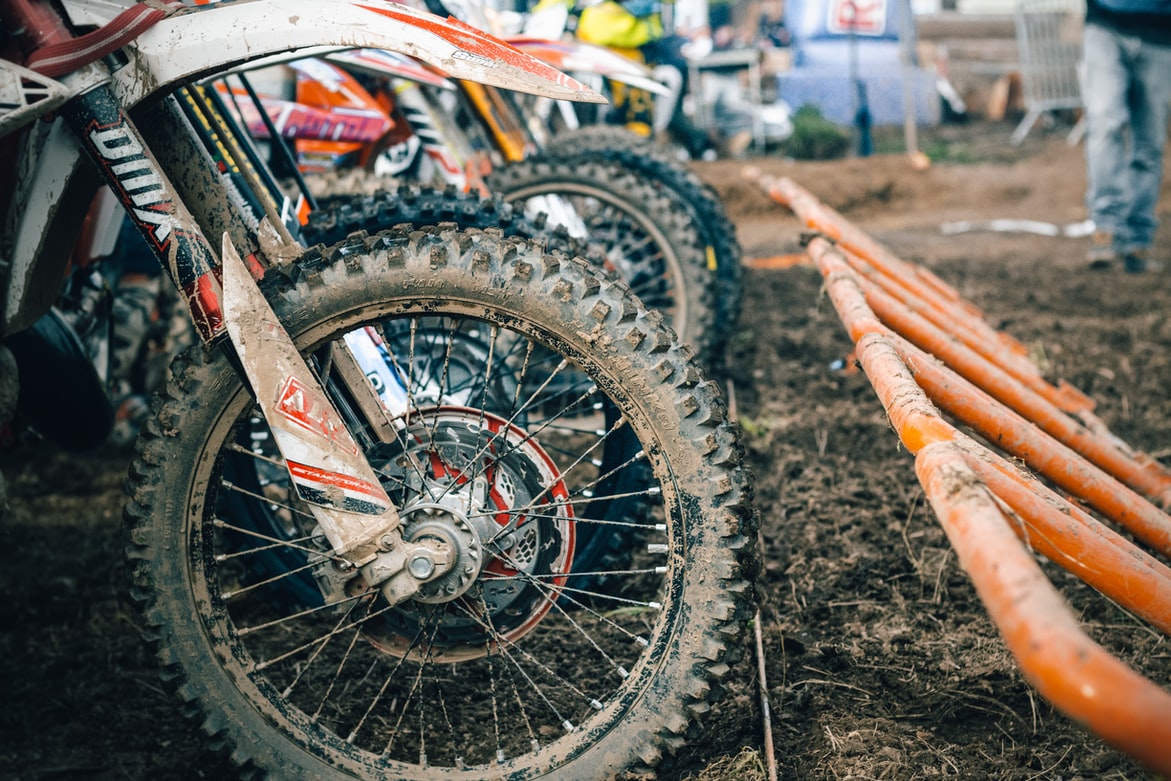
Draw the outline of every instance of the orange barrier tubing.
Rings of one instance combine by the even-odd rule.
[[[829,295],[856,346],[856,354],[902,441],[916,457],[916,471],[935,512],[990,615],[1030,683],[1054,705],[1116,747],[1161,773],[1171,773],[1171,695],[1134,671],[1092,642],[1082,631],[1066,605],[1017,536],[997,501],[966,461],[963,439],[940,415],[893,344],[894,338],[868,307],[858,279],[826,239],[812,241],[810,253],[826,281]],[[1103,536],[1104,543],[1094,547],[1094,556],[1109,554],[1108,546],[1126,553],[1126,547]],[[1152,577],[1163,582],[1166,574],[1151,566]],[[1126,586],[1123,577],[1106,587]],[[1140,577],[1143,560],[1135,559]],[[1144,598],[1158,600],[1157,591]]]
[[[1171,695],[1134,671],[1089,639],[1028,551],[1021,546],[992,497],[949,444],[938,444],[925,448],[916,458],[916,472],[961,564],[1029,682],[1051,703],[1105,740],[1160,773],[1171,775]]]
[[[1071,449],[1041,432],[1029,421],[996,402],[982,390],[940,365],[936,359],[925,354],[894,333],[877,318],[866,299],[861,281],[853,275],[839,249],[823,238],[815,238],[806,248],[828,282],[839,277],[849,279],[860,300],[852,303],[846,313],[840,307],[838,312],[855,342],[865,333],[876,333],[888,338],[915,382],[939,405],[1004,450],[1016,456],[1061,487],[1082,499],[1117,523],[1127,528],[1165,555],[1171,556],[1171,518],[1140,495],[1121,486],[1115,479]],[[873,383],[878,378],[868,375]]]
[[[1067,502],[1038,481],[1028,477],[1006,460],[961,436],[956,440],[969,467],[993,493],[1022,520],[1010,526],[1029,547],[1153,625],[1165,634],[1171,635],[1171,569],[1085,512]]]
[[[986,323],[980,310],[963,299],[956,290],[925,269],[909,264],[895,256],[840,215],[790,179],[761,177],[759,181],[773,199],[787,206],[809,227],[827,236],[866,260],[877,270],[895,279],[924,299],[944,302],[956,318],[962,320],[977,332],[984,333],[991,342],[1002,342],[1012,351],[1022,355],[1027,353],[1024,347],[1010,337],[993,329]]]
[[[976,430],[1002,450],[1019,458],[1039,473],[1132,532],[1164,555],[1171,556],[1171,518],[1141,495],[1128,488],[1077,452],[1042,432],[1035,424],[995,402],[991,397],[900,338],[894,337],[893,342],[901,357],[913,371],[916,381],[940,407]]]
[[[889,328],[926,353],[934,356],[961,377],[1035,424],[1059,442],[1077,451],[1089,461],[1136,490],[1164,506],[1171,504],[1171,473],[1151,459],[1139,461],[1133,452],[1119,448],[1117,439],[1107,431],[1092,429],[1066,414],[1030,384],[1024,384],[992,362],[950,339],[925,319],[905,309],[866,280],[860,280],[860,285],[873,312]]]
[[[926,302],[941,313],[933,319],[971,347],[1002,366],[1014,376],[1042,379],[1040,370],[1027,357],[1027,349],[1010,336],[994,329],[984,320],[980,311],[961,299],[956,291],[928,271],[902,261],[788,178],[775,179],[761,176],[756,178],[773,199],[791,208],[806,225],[827,235],[864,262],[858,268],[866,268],[865,273],[873,272],[896,298]],[[1064,383],[1054,389],[1055,403],[1071,413],[1093,409],[1093,401],[1073,387]]]
[[[949,343],[956,341],[1039,394],[1063,411],[1081,414],[1093,409],[1094,401],[1063,381],[1057,387],[1046,380],[1036,365],[1026,356],[1003,350],[999,344],[993,344],[954,320],[946,309],[939,308],[934,302],[921,300],[886,276],[875,272],[864,259],[846,250],[846,258],[852,268],[865,280],[868,287],[880,289],[912,313],[934,326]],[[875,310],[885,321],[890,322],[876,306]]]

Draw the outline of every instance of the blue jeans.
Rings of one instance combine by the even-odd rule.
[[[1171,100],[1171,47],[1157,46],[1092,23],[1085,26],[1083,58],[1078,71],[1086,114],[1087,210],[1097,229],[1114,234],[1116,250],[1125,251],[1151,246],[1157,225],[1155,210],[1162,180],[1163,158]]]

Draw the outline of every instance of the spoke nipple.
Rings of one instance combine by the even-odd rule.
[[[573,732],[575,729],[574,725],[568,720],[564,720],[562,724],[563,728],[568,732]]]
[[[662,603],[651,601],[653,602],[648,602],[648,606],[652,609],[658,610],[662,608]]]
[[[648,639],[640,636],[635,638],[635,643],[644,648],[648,648],[650,644]]]
[[[502,749],[498,749],[496,753],[496,759],[499,764],[503,764],[505,762],[506,758],[504,751]]]
[[[623,666],[618,666],[617,671],[620,678],[625,679],[629,677],[629,673]]]
[[[531,750],[534,754],[539,751],[540,745],[536,738],[532,739],[530,744],[531,746]]]
[[[217,563],[225,561],[227,557],[226,554],[218,554],[213,558]]]
[[[603,707],[602,703],[596,699],[592,699],[590,704],[595,710],[602,711]]]
[[[654,572],[657,574],[665,574],[667,571],[667,567],[663,566],[659,566],[654,568]]]
[[[655,531],[666,533],[667,529],[667,524],[655,524],[654,527]]]
[[[649,543],[647,546],[647,553],[652,554],[664,554],[668,552],[668,546],[664,543]]]
[[[656,485],[652,486],[648,489],[648,494],[654,496],[661,495],[662,491],[661,486]]]

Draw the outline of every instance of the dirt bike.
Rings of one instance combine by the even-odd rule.
[[[384,180],[433,182],[458,188],[490,191],[522,209],[532,220],[564,226],[575,238],[590,245],[598,262],[627,281],[645,303],[665,313],[671,324],[711,368],[721,367],[724,346],[738,320],[741,294],[740,254],[735,232],[714,192],[682,165],[648,148],[625,148],[625,139],[591,129],[552,140],[535,131],[510,93],[475,83],[449,79],[380,52],[352,52],[291,65],[284,97],[262,97],[263,109],[278,120],[274,125],[294,146],[297,166],[302,173],[349,172],[339,178],[318,178],[313,186],[327,203],[336,203],[337,195],[364,191],[374,201],[340,219],[329,235],[336,239],[379,218],[379,188],[394,188]],[[321,139],[316,129],[327,126],[333,135],[344,135],[344,123],[382,109],[394,126],[386,133],[375,127],[371,136]],[[567,46],[525,38],[523,48],[548,57],[551,50],[561,53],[553,65],[572,64]],[[259,113],[245,104],[243,121],[258,138],[271,136]],[[593,73],[624,73],[621,67],[600,60],[591,65]],[[308,122],[314,112],[334,117],[334,122]]]
[[[0,337],[6,342],[36,325],[56,300],[83,213],[100,181],[112,188],[178,291],[203,342],[179,357],[142,433],[127,485],[128,566],[135,598],[169,683],[204,730],[249,774],[312,778],[601,778],[658,762],[715,696],[750,608],[754,523],[738,446],[718,394],[670,332],[623,285],[534,242],[448,225],[399,227],[306,249],[296,203],[282,196],[271,172],[202,78],[306,47],[368,47],[411,53],[465,78],[567,98],[587,97],[573,81],[472,28],[392,4],[255,0],[199,8],[72,2],[69,19],[27,0],[2,0],[0,50]],[[578,526],[629,524],[606,511],[627,490],[652,498],[657,524],[637,523],[642,538],[634,565],[588,592],[574,585],[574,542]],[[279,597],[287,580],[316,589],[313,606]]]
[[[578,113],[595,107],[540,96],[515,94],[491,101],[476,101],[469,119],[482,128],[510,165],[497,169],[487,184],[510,200],[548,188],[582,193],[583,166],[602,165],[604,177],[634,176],[668,195],[670,207],[698,232],[703,257],[691,288],[678,288],[688,294],[688,321],[676,315],[672,323],[696,347],[706,365],[718,371],[722,366],[723,351],[738,323],[742,296],[741,250],[734,229],[717,194],[684,165],[668,145],[653,143],[656,103],[660,135],[675,111],[681,85],[672,82],[678,70],[668,67],[653,70],[644,66],[638,52],[620,51],[563,36],[576,23],[568,3],[548,3],[518,20],[522,31],[506,40],[549,64],[611,94],[616,122],[602,124],[596,116],[583,124]],[[490,22],[483,4],[474,0],[418,0],[435,13],[447,13],[486,28]],[[680,233],[686,230],[656,216],[665,231]],[[542,154],[537,158],[514,151],[525,146],[537,148]],[[491,88],[477,88],[491,94]]]

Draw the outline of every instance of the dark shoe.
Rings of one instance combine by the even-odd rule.
[[[1114,234],[1104,231],[1096,231],[1092,234],[1090,247],[1086,255],[1086,261],[1091,269],[1100,270],[1108,269],[1116,265],[1122,258],[1121,254],[1114,248]]]
[[[1163,265],[1149,257],[1152,251],[1148,248],[1136,248],[1126,252],[1123,258],[1123,263],[1125,271],[1129,273],[1139,274],[1160,271]]]

